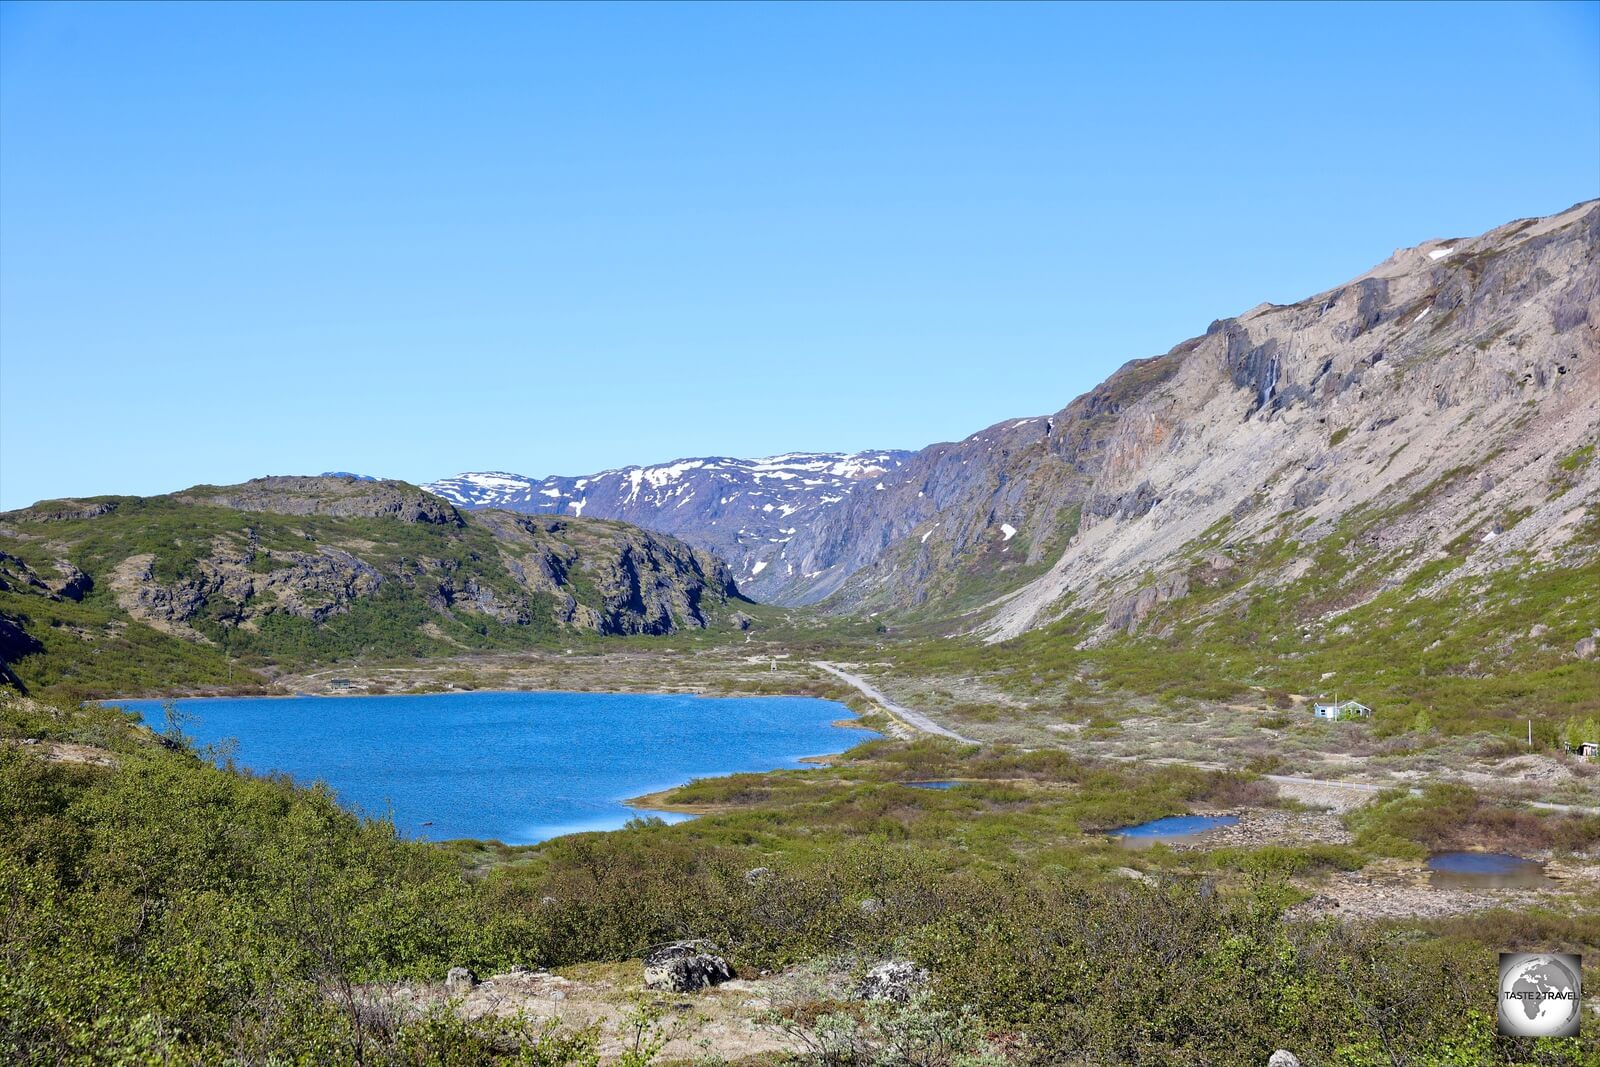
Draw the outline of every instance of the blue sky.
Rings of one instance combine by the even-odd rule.
[[[1152,355],[1259,301],[1292,301],[1356,275],[1401,245],[1471,233],[1600,195],[1600,5],[884,6],[140,5],[7,5],[0,9],[0,507],[61,495],[161,491],[264,474],[346,469],[421,480],[472,468],[571,474],[675,456],[918,446],[962,436],[999,419],[1055,410],[1129,358]]]

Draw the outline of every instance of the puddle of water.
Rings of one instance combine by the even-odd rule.
[[[1203,816],[1190,815],[1166,817],[1140,824],[1111,831],[1109,835],[1127,847],[1146,847],[1159,843],[1170,844],[1194,840],[1209,830],[1237,824],[1239,820],[1237,816]]]
[[[916,781],[903,783],[914,788],[943,790],[947,790],[955,787],[961,783],[955,781]]]
[[[1470,889],[1503,888],[1542,888],[1553,884],[1546,874],[1542,863],[1507,853],[1475,852],[1446,852],[1432,855],[1426,862],[1430,872],[1430,884],[1437,888]]]

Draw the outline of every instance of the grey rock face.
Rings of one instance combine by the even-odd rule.
[[[447,993],[453,996],[468,993],[478,984],[477,979],[473,972],[464,966],[451,967],[447,973],[445,981],[445,988]]]
[[[95,501],[89,502],[66,499],[41,501],[29,510],[38,516],[39,521],[68,521],[94,518],[112,512],[117,506],[117,501]]]
[[[52,592],[65,599],[80,601],[93,587],[93,581],[91,577],[66,560],[56,560],[53,565],[58,575],[57,579],[45,582]]]
[[[1105,625],[1111,629],[1133,634],[1158,605],[1187,596],[1190,589],[1189,579],[1184,573],[1179,573],[1166,576],[1135,594],[1117,599],[1107,608]]]
[[[644,983],[646,988],[674,992],[692,992],[730,980],[735,973],[712,942],[696,939],[676,942],[653,950],[644,957]]]
[[[872,967],[857,986],[855,992],[856,999],[865,1000],[886,1000],[904,1003],[910,1000],[918,990],[926,986],[929,980],[929,972],[912,961],[900,959],[882,962]]]

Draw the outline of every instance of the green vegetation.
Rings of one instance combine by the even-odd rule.
[[[826,1056],[849,1048],[894,1064],[1262,1063],[1274,1047],[1293,1047],[1308,1063],[1460,1065],[1580,1063],[1594,1040],[1527,1044],[1496,1038],[1486,1004],[1496,950],[1524,944],[1600,949],[1600,921],[1524,912],[1426,924],[1348,926],[1287,920],[1283,910],[1300,896],[1286,876],[1362,863],[1361,851],[1331,848],[1234,850],[1192,859],[1216,891],[1199,893],[1184,856],[1160,849],[1138,854],[1158,875],[1152,885],[1106,875],[1107,865],[1132,855],[1075,832],[1198,804],[1260,799],[1249,776],[1085,764],[1059,752],[984,751],[933,742],[863,744],[835,768],[696,783],[677,795],[730,809],[673,827],[642,819],[623,832],[565,837],[531,849],[500,850],[488,872],[466,877],[453,849],[398,840],[389,824],[344,814],[325,791],[215,768],[171,734],[163,743],[113,710],[6,699],[0,721],[0,891],[9,902],[0,949],[0,1058],[16,1064],[290,1062],[386,1064],[592,1063],[597,1036],[515,1019],[469,1023],[442,1009],[405,1019],[375,1008],[386,982],[436,980],[453,964],[484,970],[635,959],[649,946],[688,934],[715,939],[744,973],[822,959],[908,955],[932,970],[931,991],[906,1008],[839,1003],[776,1006],[772,1021],[812,1050],[805,1062],[869,1062]],[[1414,841],[1476,802],[1466,793],[1387,799],[1361,827],[1362,838]],[[62,745],[89,745],[115,765],[64,762]],[[946,793],[903,785],[929,776],[969,782]],[[939,1037],[936,1057],[915,1059],[916,1034]],[[628,1063],[647,1064],[660,1042],[646,1038]],[[970,1060],[991,1037],[1007,1059]],[[661,1015],[646,1003],[640,1032]]]
[[[1450,555],[1404,572],[1406,556],[1382,557],[1365,547],[1362,536],[1389,517],[1387,513],[1348,516],[1334,532],[1307,546],[1290,537],[1230,547],[1234,565],[1220,574],[1196,563],[1188,596],[1158,606],[1136,636],[1115,635],[1083,648],[1102,623],[1101,612],[1068,607],[1059,620],[1000,645],[975,645],[945,640],[889,645],[876,655],[892,659],[898,670],[925,677],[968,677],[1018,698],[1023,706],[1099,707],[1121,698],[1146,698],[1177,705],[1245,699],[1262,690],[1317,694],[1323,676],[1337,677],[1339,690],[1377,709],[1373,729],[1386,736],[1424,726],[1443,735],[1520,733],[1531,716],[1541,744],[1551,744],[1561,721],[1600,713],[1600,659],[1575,659],[1571,650],[1600,613],[1600,561],[1526,562],[1523,566],[1434,586],[1464,561],[1482,537],[1459,538]],[[1254,581],[1307,557],[1303,575],[1284,584]],[[1224,523],[1196,539],[1196,553],[1226,534]],[[1436,493],[1448,474],[1417,494]]]
[[[1596,447],[1593,442],[1582,446],[1565,455],[1558,460],[1557,466],[1560,471],[1571,474],[1580,470],[1591,462],[1595,456]]]
[[[1347,819],[1360,846],[1378,854],[1415,856],[1438,850],[1484,847],[1526,851],[1535,850],[1581,851],[1600,844],[1600,816],[1558,815],[1541,811],[1493,805],[1466,786],[1439,783],[1430,785],[1419,795],[1402,790],[1387,791],[1372,803],[1353,812]]]
[[[0,544],[0,615],[38,644],[5,655],[10,666],[27,689],[78,698],[180,689],[252,691],[279,669],[534,648],[585,641],[597,627],[619,630],[689,626],[728,614],[723,585],[686,546],[654,539],[624,524],[594,520],[520,524],[471,518],[463,525],[379,517],[275,514],[202,503],[188,497],[109,497],[12,512]],[[89,575],[92,583],[81,599],[50,595],[41,583],[55,578],[62,560]],[[542,585],[525,579],[529,572],[553,576]],[[630,568],[664,568],[635,578]],[[668,606],[647,599],[660,594]]]

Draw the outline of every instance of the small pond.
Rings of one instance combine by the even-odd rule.
[[[1109,835],[1128,847],[1145,847],[1159,843],[1168,844],[1193,840],[1207,831],[1237,824],[1240,819],[1236,816],[1211,816],[1188,815],[1161,818],[1148,822],[1111,831]]]
[[[951,789],[961,784],[960,782],[948,780],[942,781],[917,781],[901,783],[914,788],[940,790],[946,790]]]
[[[1437,888],[1468,889],[1507,888],[1537,888],[1550,886],[1553,882],[1545,875],[1543,863],[1506,853],[1458,851],[1437,853],[1429,857],[1426,864],[1430,872],[1430,884]]]

